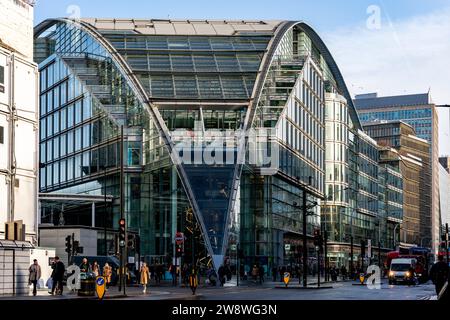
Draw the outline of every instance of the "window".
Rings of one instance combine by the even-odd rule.
[[[140,165],[140,149],[138,148],[129,148],[128,151],[128,165]]]
[[[4,93],[5,90],[4,85],[4,66],[0,66],[0,93]]]
[[[2,126],[0,126],[0,144],[4,144],[4,127]]]

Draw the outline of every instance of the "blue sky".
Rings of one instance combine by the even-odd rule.
[[[338,64],[349,89],[352,94],[378,92],[380,96],[430,92],[434,102],[438,104],[450,104],[450,60],[447,55],[450,50],[450,0],[258,0],[167,0],[163,1],[149,0],[108,1],[104,0],[37,0],[35,11],[35,25],[47,18],[70,16],[73,12],[73,6],[78,6],[81,17],[126,18],[193,19],[262,19],[303,20],[312,26],[324,40]],[[450,155],[450,129],[449,110],[439,110],[440,138],[440,155]],[[372,6],[379,8],[380,18],[378,27],[372,28],[367,24],[372,15],[366,11]]]
[[[39,22],[50,17],[59,17],[67,15],[67,8],[71,5],[76,5],[80,7],[82,17],[163,18],[184,18],[233,19],[277,19],[304,20],[310,23],[319,31],[328,31],[338,27],[363,23],[367,17],[366,10],[369,5],[379,5],[389,12],[391,19],[400,19],[432,11],[443,7],[448,0],[348,0],[344,1],[328,0],[258,0],[228,0],[224,1],[200,0],[167,0],[163,1],[147,0],[110,1],[104,0],[37,0],[35,22]]]

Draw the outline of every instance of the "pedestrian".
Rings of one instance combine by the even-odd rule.
[[[99,276],[100,274],[100,268],[97,262],[98,261],[94,261],[93,265],[92,266],[92,272],[94,273],[95,277]]]
[[[276,266],[273,266],[272,269],[272,278],[273,282],[276,282],[278,270]]]
[[[345,281],[347,277],[347,270],[345,266],[343,265],[342,264],[341,271],[342,280]]]
[[[446,282],[448,281],[449,271],[449,267],[445,261],[444,263],[444,257],[441,253],[438,257],[438,262],[435,263],[432,267],[430,273],[430,277],[432,281],[435,286],[436,294],[439,295]]]
[[[155,265],[153,264],[151,264],[149,268],[150,276],[150,280],[154,279],[155,280],[156,280],[155,271]]]
[[[29,268],[29,285],[33,284],[33,296],[36,296],[37,294],[37,283],[41,277],[41,268],[38,263],[37,259],[35,259],[34,258],[33,263]]]
[[[207,275],[209,283],[213,286],[216,286],[216,275],[214,269],[210,268],[207,272]]]
[[[150,277],[150,274],[149,269],[146,262],[144,262],[141,267],[140,270],[140,284],[143,285],[143,291],[144,295],[146,293],[147,285],[149,281]]]
[[[80,267],[80,271],[85,273],[90,272],[92,271],[91,267],[88,262],[88,259],[83,257],[82,262],[79,267]]]
[[[232,277],[232,273],[231,269],[229,265],[228,264],[225,268],[226,279],[227,281],[231,281]]]
[[[282,266],[280,269],[280,282],[283,282],[284,276],[284,274],[286,271],[287,270],[285,266]]]
[[[106,284],[106,288],[109,289],[109,286],[111,282],[112,272],[112,267],[106,262],[103,268],[103,276],[105,279]]]
[[[158,263],[155,268],[155,278],[156,284],[160,285],[160,281],[162,277],[162,268],[161,264]]]
[[[225,282],[225,269],[223,265],[222,264],[219,268],[218,273],[220,284],[220,286],[223,286]]]
[[[58,256],[56,256],[55,259],[55,267],[53,275],[53,278],[52,295],[62,295],[63,293],[63,280],[65,271],[65,267],[64,263],[60,260]]]
[[[258,269],[259,281],[261,285],[264,281],[264,277],[265,271],[263,266],[260,266]]]
[[[259,272],[257,265],[254,265],[252,269],[252,273],[251,271],[253,281],[256,282],[257,280],[257,279]]]
[[[183,286],[187,286],[189,281],[189,267],[187,263],[184,263],[183,267],[181,271],[181,275],[183,283]]]

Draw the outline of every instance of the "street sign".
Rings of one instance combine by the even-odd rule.
[[[100,300],[103,299],[105,292],[105,288],[106,282],[104,277],[102,276],[97,276],[96,279],[96,289],[97,295]]]
[[[183,244],[184,240],[184,234],[181,232],[177,232],[175,237],[175,241],[177,245],[179,245]]]
[[[372,246],[371,239],[368,239],[367,242],[368,249],[367,250],[367,255],[370,259],[372,256]]]
[[[363,284],[365,279],[365,277],[364,273],[360,273],[359,279],[361,284]]]
[[[283,280],[286,286],[287,287],[289,283],[290,279],[290,274],[289,272],[285,272],[283,278]]]

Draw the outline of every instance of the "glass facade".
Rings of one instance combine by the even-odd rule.
[[[329,88],[326,97],[325,121],[326,125],[326,153],[325,198],[321,207],[322,225],[330,243],[329,264],[339,267],[344,266],[349,270],[351,269],[351,242],[353,241],[354,263],[353,267],[357,267],[358,255],[361,241],[371,240],[374,247],[378,246],[378,239],[385,236],[384,227],[386,223],[386,218],[378,201],[379,193],[385,184],[379,176],[378,159],[379,155],[377,143],[361,131],[356,128],[349,114],[349,106],[347,100],[338,93]]]
[[[403,197],[404,201],[403,210],[403,218],[401,220],[394,216],[390,215],[390,220],[400,224],[400,239],[402,246],[421,246],[427,241],[427,245],[430,245],[431,233],[431,218],[432,214],[431,199],[431,173],[430,144],[423,140],[416,137],[413,127],[403,122],[396,121],[385,123],[374,123],[365,125],[365,129],[369,135],[379,142],[384,147],[381,152],[380,163],[389,165],[395,168],[402,174],[402,181],[401,186],[403,190]],[[393,193],[386,195],[392,199],[397,199],[400,195]]]
[[[372,111],[358,110],[359,112],[361,122],[386,121],[400,120],[404,121],[414,127],[417,136],[421,138],[431,142],[433,140],[432,131],[433,124],[432,113],[432,109],[429,107],[423,107],[425,108],[404,109],[396,110],[376,111]]]
[[[273,24],[234,22],[235,32],[178,34],[151,32],[144,33],[112,27],[121,20],[104,22],[108,27],[96,27],[88,21],[76,22],[64,20],[44,22],[35,44],[36,57],[41,71],[40,193],[73,195],[112,196],[112,204],[96,204],[94,228],[107,227],[108,242],[105,248],[99,231],[98,254],[115,252],[114,230],[120,215],[120,158],[124,158],[124,212],[129,231],[141,235],[141,253],[148,262],[161,261],[172,263],[175,254],[174,241],[176,233],[182,231],[186,236],[184,254],[179,262],[217,268],[224,262],[235,269],[239,259],[243,273],[256,263],[268,272],[272,267],[300,265],[303,239],[301,205],[304,199],[311,208],[307,221],[308,253],[314,256],[313,231],[322,227],[334,243],[347,244],[351,234],[355,240],[378,239],[376,230],[381,230],[380,197],[394,201],[395,195],[379,188],[378,145],[361,131],[352,102],[343,97],[347,91],[335,64],[325,46],[311,29],[302,23],[288,22]],[[42,221],[59,225],[91,225],[89,204],[49,204],[43,206]],[[244,129],[251,129],[260,138],[270,132],[270,142],[277,147],[270,151],[270,157],[277,159],[277,166],[268,174],[260,164],[251,162],[253,150],[260,157],[267,141],[244,144],[245,162],[237,163],[242,141],[240,135]],[[349,257],[338,250],[330,254],[343,264]],[[254,24],[265,28],[248,32],[247,27]],[[197,22],[203,28],[209,28],[210,22]],[[318,267],[317,261],[310,260],[311,270]],[[176,27],[174,22],[166,22],[168,26]]]

